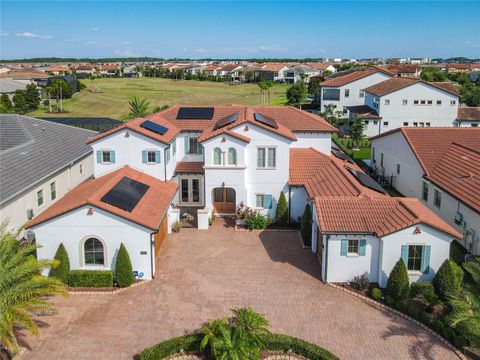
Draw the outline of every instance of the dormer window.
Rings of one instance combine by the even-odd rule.
[[[237,153],[235,148],[229,148],[228,151],[228,165],[237,165]]]
[[[213,154],[213,164],[216,165],[222,165],[222,153],[221,149],[217,147],[217,148],[214,149]]]

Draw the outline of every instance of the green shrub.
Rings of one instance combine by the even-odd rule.
[[[66,284],[68,279],[68,274],[70,270],[70,264],[68,254],[62,242],[58,248],[55,254],[54,259],[59,261],[59,265],[55,268],[51,268],[49,273],[49,277],[54,277]]]
[[[203,334],[197,333],[183,336],[177,337],[161,342],[151,347],[146,349],[139,354],[138,358],[141,360],[154,360],[163,359],[178,353],[182,350],[186,352],[198,351],[200,347],[200,344],[203,338]]]
[[[97,287],[95,288],[104,287],[113,287],[113,272],[108,270],[71,270],[68,275],[68,286],[73,287]]]
[[[419,319],[420,317],[420,311],[417,307],[413,306],[409,306],[407,309],[407,314],[411,317],[415,319]]]
[[[468,343],[465,337],[461,335],[458,335],[453,338],[453,343],[456,347],[461,348],[465,347],[469,344]]]
[[[250,215],[246,218],[245,223],[246,227],[250,230],[260,230],[265,229],[268,223],[268,218],[260,213],[258,212],[254,212],[254,213]]]
[[[183,225],[182,224],[180,221],[175,221],[172,226],[172,232],[176,233],[180,232],[181,229]]]
[[[134,282],[134,278],[132,268],[132,266],[129,255],[123,243],[121,243],[119,250],[117,255],[116,262],[115,272],[117,285],[121,288],[130,286]]]
[[[395,300],[393,296],[387,294],[385,297],[385,303],[390,306],[393,306],[395,304]]]
[[[361,290],[367,290],[370,284],[370,282],[368,276],[364,274],[356,276],[355,276],[350,283],[350,284],[354,289]]]
[[[457,297],[460,295],[463,278],[463,270],[453,261],[447,258],[441,266],[433,279],[433,283],[435,290],[439,297],[446,300]]]
[[[301,221],[301,234],[303,241],[303,243],[307,246],[311,246],[312,228],[312,217],[311,208],[309,204],[307,203],[305,207],[303,215]]]
[[[291,351],[295,354],[300,355],[308,359],[313,360],[331,360],[338,359],[335,355],[324,349],[320,347],[297,338],[279,334],[272,334],[267,336],[265,342],[265,350],[287,352]]]
[[[443,336],[443,333],[445,328],[445,324],[440,320],[433,320],[431,324],[434,330],[438,333]]]
[[[399,259],[393,268],[387,281],[386,292],[397,300],[405,299],[408,295],[409,291],[409,283],[408,272],[404,262],[402,259]]]
[[[430,316],[427,312],[423,311],[420,311],[419,318],[420,321],[425,324],[429,324],[430,320],[431,322],[431,318]]]
[[[374,288],[370,291],[370,295],[374,300],[379,301],[382,299],[382,291],[378,288]]]
[[[281,191],[279,199],[277,204],[276,215],[276,223],[280,225],[287,225],[288,223],[288,206],[285,195],[283,191]]]
[[[417,282],[413,282],[410,286],[410,294],[409,294],[411,298],[419,298],[423,299],[425,298],[425,294],[432,292],[434,293],[434,288],[432,283],[431,282],[423,281],[415,281]]]
[[[471,318],[458,324],[456,328],[457,334],[463,336],[469,344],[475,347],[480,347],[480,318]]]
[[[455,331],[449,327],[445,326],[442,334],[441,335],[446,339],[451,342],[454,339],[455,335]]]
[[[394,304],[394,307],[401,312],[404,313],[407,311],[407,305],[403,299],[397,299]]]

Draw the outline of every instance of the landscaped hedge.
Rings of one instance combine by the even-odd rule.
[[[68,286],[73,287],[92,287],[96,288],[107,287],[113,287],[113,272],[109,270],[71,270],[68,275]]]
[[[338,360],[337,357],[328,351],[320,347],[297,338],[279,334],[270,334],[265,340],[265,350],[270,351],[288,352],[291,351],[295,354],[303,356],[311,360]],[[142,351],[136,358],[140,360],[159,360],[178,353],[183,350],[185,352],[198,351],[204,335],[200,333],[196,333],[169,339]]]

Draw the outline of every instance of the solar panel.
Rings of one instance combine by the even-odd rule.
[[[168,130],[168,128],[163,126],[147,120],[148,121],[144,121],[140,126],[144,128],[160,135],[164,135]]]
[[[183,108],[179,108],[179,110],[177,114],[177,119],[200,119],[211,120],[213,117],[214,112],[214,108],[212,107],[181,107]]]
[[[123,177],[110,191],[101,198],[101,201],[107,204],[111,205],[129,212],[133,210],[149,188],[149,186],[128,177]]]
[[[369,188],[382,193],[386,193],[384,189],[375,181],[369,176],[362,172],[357,171],[352,169],[348,169],[356,178],[361,184]]]
[[[238,118],[238,113],[234,113],[234,114],[228,116],[217,121],[217,122],[215,125],[213,130],[216,130],[231,124],[231,123],[235,122]]]
[[[254,117],[256,121],[263,124],[273,128],[276,129],[278,128],[276,121],[270,118],[258,113],[254,113]]]
[[[350,157],[339,150],[335,149],[332,147],[331,151],[336,157],[340,159],[345,160],[351,163],[355,163],[354,162]]]

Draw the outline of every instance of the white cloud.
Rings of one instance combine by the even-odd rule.
[[[49,35],[41,35],[30,32],[23,32],[21,33],[16,33],[17,38],[18,37],[33,38],[50,39],[53,37]]]
[[[97,27],[91,27],[90,30],[93,31],[98,31],[101,30]]]
[[[65,38],[64,41],[67,42],[78,42],[81,40],[77,38]]]
[[[131,41],[124,41],[123,40],[122,45],[131,45]]]
[[[183,51],[186,52],[188,51],[188,48],[183,48]]]
[[[8,36],[11,35],[7,32],[4,32],[0,30],[0,36]]]
[[[130,49],[116,49],[115,52],[117,55],[125,57],[138,57],[139,55],[139,54],[134,52]]]
[[[202,48],[199,48],[195,49],[195,52],[202,53],[206,53],[207,51],[206,49]]]
[[[285,48],[284,48],[279,45],[274,45],[272,46],[260,46],[259,45],[258,50],[268,52],[272,52],[285,51],[289,49]]]

